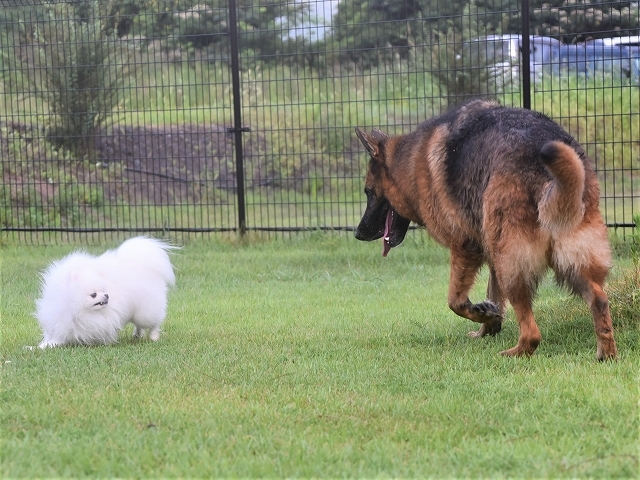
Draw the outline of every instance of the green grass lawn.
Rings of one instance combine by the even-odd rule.
[[[41,332],[32,314],[38,291],[38,270],[72,250],[70,246],[36,247],[6,245],[2,248],[1,301],[2,431],[1,459],[2,477],[449,477],[636,477],[638,470],[638,314],[632,311],[614,319],[620,360],[608,364],[595,361],[595,338],[588,307],[545,280],[534,308],[544,341],[531,359],[503,358],[497,353],[516,344],[517,328],[511,310],[500,336],[477,340],[465,335],[476,326],[447,309],[448,253],[416,234],[383,259],[379,242],[368,244],[326,234],[280,242],[240,244],[201,240],[190,243],[174,257],[178,287],[171,293],[168,318],[159,343],[131,341],[129,326],[116,346],[25,350],[39,341]],[[612,284],[632,267],[630,259],[618,258],[611,278]],[[473,296],[476,301],[484,296],[485,271]]]

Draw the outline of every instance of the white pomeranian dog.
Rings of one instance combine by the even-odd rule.
[[[37,302],[36,316],[42,328],[44,336],[39,348],[70,345],[90,345],[109,344],[117,341],[119,331],[131,322],[135,326],[134,337],[142,338],[148,330],[149,339],[155,341],[159,339],[160,327],[166,316],[168,287],[175,285],[174,271],[168,254],[174,247],[162,241],[145,237],[136,237],[125,241],[117,250],[111,250],[97,257],[83,252],[75,252],[60,260],[53,262],[42,275],[41,295]]]

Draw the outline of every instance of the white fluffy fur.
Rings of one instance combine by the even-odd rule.
[[[166,314],[168,287],[175,285],[175,277],[168,253],[173,247],[161,241],[145,237],[136,237],[124,242],[118,249],[109,251],[97,257],[81,252],[75,252],[60,260],[53,262],[42,275],[41,295],[37,302],[36,316],[42,328],[44,336],[39,348],[80,344],[90,345],[109,344],[117,341],[119,331],[130,322],[135,325],[134,337],[143,337],[148,330],[150,340],[157,340]]]

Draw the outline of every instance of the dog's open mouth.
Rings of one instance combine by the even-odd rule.
[[[410,223],[410,220],[399,214],[390,204],[387,199],[378,200],[374,198],[368,198],[367,208],[355,232],[355,236],[358,240],[367,241],[371,241],[383,238],[383,256],[386,257],[391,248],[395,247],[401,244],[404,239]]]
[[[389,208],[387,214],[386,218],[384,231],[383,236],[383,257],[386,257],[392,246],[390,242],[390,237],[389,235],[393,221],[394,211],[392,208]]]
[[[410,220],[407,219],[398,214],[392,207],[389,207],[387,212],[383,236],[383,256],[386,257],[391,249],[401,244],[404,239],[410,223]]]

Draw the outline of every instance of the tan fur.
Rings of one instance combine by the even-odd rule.
[[[469,235],[468,223],[459,214],[459,210],[446,193],[446,186],[443,161],[445,157],[443,148],[449,131],[444,125],[436,129],[427,146],[429,153],[425,165],[430,172],[432,179],[432,188],[430,192],[430,202],[421,203],[421,214],[430,213],[430,218],[425,223],[426,227],[436,239],[445,244],[451,243],[454,237],[458,237],[463,233]]]
[[[555,179],[546,183],[543,193],[543,197],[539,204],[539,218],[541,226],[548,231],[557,233],[561,231],[574,229],[580,224],[584,215],[584,206],[582,200],[585,182],[585,172],[581,161],[574,150],[567,145],[558,142],[557,147],[561,156],[553,166],[547,166]]]

